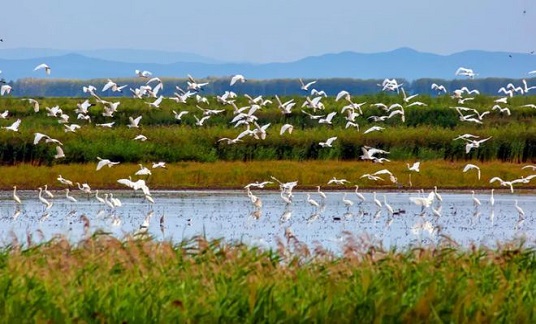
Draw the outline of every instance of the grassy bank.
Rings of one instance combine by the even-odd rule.
[[[325,161],[350,161],[359,159],[361,148],[366,145],[390,151],[388,159],[401,161],[407,158],[454,161],[480,161],[527,162],[536,158],[536,129],[534,119],[536,111],[523,105],[535,102],[532,96],[510,98],[511,116],[492,109],[494,96],[477,96],[469,106],[472,114],[489,112],[481,124],[462,122],[454,106],[458,106],[457,102],[448,96],[436,98],[421,96],[427,107],[405,107],[404,112],[405,122],[399,116],[374,123],[374,117],[386,117],[387,113],[372,104],[380,102],[387,105],[403,102],[401,96],[379,94],[354,98],[355,102],[369,102],[355,121],[361,129],[347,128],[347,112],[343,113],[345,102],[324,98],[325,110],[314,112],[310,109],[305,112],[325,115],[331,112],[337,112],[331,125],[321,124],[296,108],[289,114],[282,114],[276,104],[268,105],[254,112],[258,125],[269,125],[264,140],[248,136],[241,137],[240,142],[233,144],[218,140],[225,138],[233,139],[246,130],[246,125],[237,126],[231,122],[235,117],[232,106],[217,103],[214,97],[209,97],[211,110],[222,110],[221,114],[214,115],[201,126],[196,126],[196,121],[203,113],[193,99],[184,105],[166,99],[158,109],[148,108],[149,99],[108,98],[121,104],[113,117],[103,117],[104,105],[99,103],[91,107],[86,115],[91,121],[77,119],[75,111],[80,98],[40,98],[41,108],[37,114],[28,102],[17,98],[0,98],[0,111],[9,111],[7,119],[0,122],[0,127],[6,127],[21,118],[20,132],[0,130],[0,165],[24,164],[49,165],[93,162],[98,156],[126,163],[137,163],[155,160],[163,160],[171,163],[189,161],[197,162],[291,160],[296,161],[320,160]],[[466,154],[464,140],[452,140],[465,132],[491,140]],[[41,142],[33,145],[35,132],[43,133],[63,143],[64,158],[54,159],[57,144]],[[48,115],[46,108],[60,106],[64,116],[70,117],[68,122]],[[322,148],[318,143],[332,137],[338,137],[332,148]],[[283,124],[293,124],[293,133],[280,135],[280,129]],[[236,99],[236,107],[247,107],[251,104],[243,96]],[[139,128],[128,126],[130,117],[135,118],[142,115]],[[75,132],[66,132],[65,126],[74,123],[82,126]],[[384,130],[364,134],[371,126],[381,126]],[[189,112],[179,121],[174,116],[174,111]],[[293,99],[300,106],[305,99],[299,96],[282,100]],[[113,128],[104,128],[96,125],[114,122]],[[148,137],[147,141],[133,140],[139,134]],[[256,129],[252,123],[250,129]]]
[[[340,322],[510,322],[527,323],[536,321],[536,253],[520,244],[503,246],[495,250],[476,248],[461,250],[448,245],[399,251],[385,251],[348,236],[343,255],[335,256],[320,248],[310,250],[293,237],[281,243],[276,251],[264,251],[239,244],[225,244],[220,241],[207,241],[201,238],[177,244],[147,240],[120,240],[104,235],[94,235],[74,246],[62,239],[36,245],[30,243],[21,248],[17,242],[0,251],[0,317],[7,322],[103,322],[122,323],[157,322],[163,323],[178,322]]]
[[[462,171],[467,162],[438,160],[423,160],[421,164],[419,173],[408,171],[406,163],[412,164],[415,160],[405,160],[381,164],[359,161],[263,161],[241,162],[214,162],[210,163],[188,162],[168,164],[166,169],[153,169],[152,174],[146,181],[151,189],[199,189],[216,188],[225,189],[242,188],[250,182],[271,180],[271,175],[284,182],[298,180],[298,188],[311,189],[320,184],[325,189],[336,189],[344,187],[326,184],[332,177],[343,178],[351,182],[345,187],[352,188],[356,184],[365,189],[416,189],[437,187],[444,189],[482,189],[489,188],[508,189],[495,182],[490,185],[489,180],[493,177],[497,176],[505,180],[511,180],[536,173],[530,169],[521,169],[526,164],[499,162],[470,162],[480,166],[482,179],[478,179],[476,170]],[[139,165],[122,163],[111,168],[105,167],[99,171],[95,171],[96,163],[46,166],[37,166],[26,164],[0,167],[0,190],[10,190],[14,184],[20,189],[34,189],[45,184],[54,189],[65,188],[57,180],[58,174],[75,182],[86,183],[96,189],[126,189],[116,181],[131,176],[133,180],[141,178],[133,174],[139,169]],[[382,175],[383,181],[373,181],[360,177],[364,174],[376,172],[383,169],[389,169],[398,180],[398,184],[391,182],[388,176]],[[517,184],[515,188],[533,188],[534,184]],[[278,189],[277,184],[272,184],[265,188]],[[145,164],[150,168],[152,164]]]

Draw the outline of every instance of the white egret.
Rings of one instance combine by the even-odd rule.
[[[437,191],[437,186],[434,186],[434,195],[437,200],[441,202],[443,201],[442,197]]]
[[[48,190],[48,186],[46,183],[44,186],[43,192],[50,198],[54,198],[54,195]]]
[[[152,167],[153,169],[160,168],[165,168],[163,169],[167,168],[166,166],[166,162],[161,161],[159,162],[153,162]]]
[[[308,192],[307,197],[307,202],[312,206],[316,208],[319,208],[319,203],[310,197],[310,195]]]
[[[112,204],[116,207],[120,207],[122,206],[122,202],[117,198],[113,196],[113,193],[110,193],[109,195],[109,199]]]
[[[392,216],[394,212],[394,211],[391,205],[388,204],[385,193],[383,196],[384,198],[384,205],[386,208],[389,214],[390,215]]]
[[[68,200],[72,202],[77,202],[77,199],[72,196],[69,195],[70,190],[68,189],[70,188],[66,188],[65,191],[66,191],[65,195]]]
[[[371,132],[378,131],[382,131],[386,128],[378,126],[377,126],[373,126],[369,128],[363,132],[363,134],[367,134]]]
[[[39,190],[39,194],[38,197],[41,202],[44,206],[46,210],[50,209],[51,208],[53,204],[47,200],[43,197],[42,196],[42,191],[43,191],[42,187],[39,187],[38,190]]]
[[[524,218],[525,214],[523,210],[518,204],[517,198],[515,201],[515,207],[519,215],[519,217]]]
[[[17,194],[17,187],[15,186],[13,186],[13,198],[16,203],[20,205],[21,203],[22,205],[22,202],[18,195]]]
[[[475,192],[473,189],[472,193],[472,197],[473,203],[475,206],[480,206],[481,204],[480,200],[475,196]]]
[[[10,94],[11,90],[12,92],[12,87],[10,86],[11,85],[5,84],[0,87],[0,95],[2,96],[6,94]]]
[[[63,150],[60,146],[56,146],[56,154],[54,156],[55,159],[65,158],[65,155]]]
[[[350,207],[353,206],[353,201],[350,201],[352,200],[345,198],[347,197],[347,193],[345,192],[343,196],[342,200],[344,204],[347,208],[348,211]]]
[[[51,71],[51,69],[47,64],[43,63],[38,65],[34,68],[34,72],[35,71],[39,70],[44,69],[47,75],[50,75]]]
[[[252,187],[263,188],[267,185],[273,183],[272,181],[267,181],[259,182],[258,181],[251,183],[247,184],[244,188],[247,188],[245,189]]]
[[[1,128],[12,131],[16,132],[20,131],[18,129],[21,123],[21,119],[17,119],[17,120],[10,125],[11,126],[5,126]]]
[[[470,170],[475,169],[477,170],[477,176],[479,181],[481,177],[481,172],[479,167],[473,164],[469,164],[471,163],[467,164],[466,165],[463,170],[463,172],[466,172]]]
[[[142,142],[147,140],[148,138],[145,136],[141,134],[137,135],[135,138],[134,136],[134,140],[141,141],[142,141]]]
[[[309,91],[309,87],[313,84],[314,84],[318,81],[315,81],[317,80],[309,82],[305,84],[301,78],[300,77],[299,82],[300,82],[301,90],[308,91]]]
[[[104,201],[106,205],[112,209],[115,209],[115,205],[108,199],[109,195],[110,194],[106,193],[104,195]]]
[[[293,125],[289,124],[285,124],[281,127],[280,131],[280,135],[282,135],[286,132],[289,132],[287,133],[291,134],[294,128]]]
[[[421,206],[421,211],[425,209],[423,208],[429,207],[431,206],[434,200],[435,196],[434,192],[432,190],[427,197],[409,197],[410,201],[419,206]]]
[[[142,164],[138,164],[140,168],[135,174],[136,175],[146,175],[148,176],[152,174],[150,170],[146,167],[145,168]]]
[[[135,73],[136,75],[141,78],[148,78],[153,75],[152,74],[150,71],[143,70],[145,71],[137,70],[136,68]]]
[[[57,179],[60,183],[68,186],[73,186],[73,182],[70,180],[63,178],[61,174],[60,174]]]
[[[411,165],[408,163],[406,163],[407,167],[409,171],[420,172],[420,162],[418,161],[416,162],[415,162]]]
[[[244,76],[240,74],[237,74],[232,77],[230,81],[230,86],[232,86],[237,82],[239,82],[244,83],[246,80]]]
[[[359,191],[358,193],[359,187],[358,185],[355,185],[355,193],[356,195],[361,201],[362,202],[366,201],[366,199]]]
[[[103,159],[97,156],[97,159],[99,160],[98,164],[97,162],[96,171],[98,171],[105,166],[107,166],[110,168],[115,165],[119,164],[121,162],[112,162],[111,160],[107,159]]]
[[[326,194],[320,190],[320,186],[317,186],[317,192],[322,198],[324,201],[327,197]]]
[[[382,204],[376,197],[376,192],[373,192],[373,201],[374,203],[377,207],[379,210],[382,206]]]
[[[135,118],[134,118],[131,116],[129,116],[129,124],[126,126],[129,128],[139,128],[139,122],[141,121],[142,117],[141,115]]]
[[[105,198],[103,198],[98,195],[99,191],[98,189],[96,190],[95,191],[95,197],[97,201],[103,204],[106,204],[105,200],[103,199]]]
[[[86,183],[81,184],[78,182],[76,182],[77,185],[79,190],[81,190],[81,191],[86,193],[89,194],[91,193],[91,189],[89,185]]]
[[[319,118],[318,121],[319,124],[332,124],[332,121],[333,117],[338,113],[336,112],[331,112],[324,118]]]
[[[338,179],[335,177],[334,177],[326,183],[329,185],[331,184],[342,185],[346,185],[344,184],[349,183],[351,182],[345,179]]]
[[[319,144],[320,146],[325,148],[326,147],[332,147],[333,142],[338,138],[336,137],[332,137],[328,138],[325,142],[319,142]]]

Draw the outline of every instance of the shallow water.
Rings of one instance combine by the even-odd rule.
[[[75,204],[66,199],[64,192],[55,192],[52,208],[45,210],[35,191],[17,191],[23,202],[22,207],[17,207],[10,192],[0,192],[0,237],[3,245],[11,244],[14,238],[24,243],[30,233],[34,242],[48,240],[57,234],[64,235],[75,243],[84,236],[83,224],[79,216],[85,214],[90,221],[91,232],[99,229],[119,237],[138,231],[146,222],[148,233],[158,240],[170,240],[176,242],[202,234],[210,239],[218,238],[266,247],[275,247],[278,240],[286,240],[285,231],[291,231],[297,239],[311,246],[319,245],[334,251],[339,251],[349,233],[354,237],[367,243],[381,244],[385,247],[404,247],[438,242],[446,236],[463,246],[474,244],[493,247],[498,243],[525,237],[528,246],[535,246],[536,229],[534,218],[536,207],[533,196],[507,193],[495,193],[495,205],[490,207],[488,191],[475,194],[482,204],[476,207],[469,192],[441,192],[443,202],[435,200],[432,206],[423,210],[410,201],[409,197],[420,197],[418,192],[377,192],[377,198],[384,204],[384,197],[396,212],[392,216],[385,207],[379,208],[372,202],[373,192],[363,192],[367,200],[361,204],[352,190],[347,191],[347,198],[355,203],[348,209],[342,201],[344,191],[326,192],[327,198],[324,202],[316,192],[310,192],[312,198],[322,204],[320,208],[313,207],[307,201],[307,192],[294,192],[293,204],[286,206],[278,192],[253,190],[254,194],[262,199],[263,207],[255,209],[244,191],[153,191],[154,205],[144,201],[140,192],[114,191],[114,196],[121,199],[123,206],[113,210],[95,199],[77,191],[70,193],[79,200]],[[515,199],[526,215],[521,218],[515,207]],[[434,214],[433,209],[439,212],[439,216]]]

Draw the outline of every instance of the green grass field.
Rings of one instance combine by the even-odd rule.
[[[495,250],[475,247],[460,249],[448,241],[438,247],[417,247],[402,251],[387,251],[354,237],[348,237],[342,256],[336,256],[320,248],[308,248],[292,237],[281,243],[276,251],[265,251],[240,244],[196,238],[179,244],[132,238],[120,240],[104,235],[95,234],[73,246],[61,238],[42,244],[25,243],[23,248],[16,242],[0,251],[0,315],[5,322],[82,322],[87,323],[192,322],[295,323],[326,322],[505,322],[528,323],[535,321],[536,255],[533,249],[525,248],[522,243],[506,244]]]

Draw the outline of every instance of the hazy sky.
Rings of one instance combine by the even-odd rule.
[[[0,48],[32,47],[66,49],[134,48],[189,52],[223,60],[258,62],[293,61],[307,56],[350,51],[370,53],[388,51],[401,47],[410,47],[423,52],[446,54],[472,49],[514,52],[528,52],[536,50],[536,0],[455,0],[445,1],[423,0],[385,0],[381,1],[363,0],[208,0],[192,1],[162,0],[94,0],[86,1],[64,0],[16,0],[3,2],[0,10],[0,38],[4,39]]]

